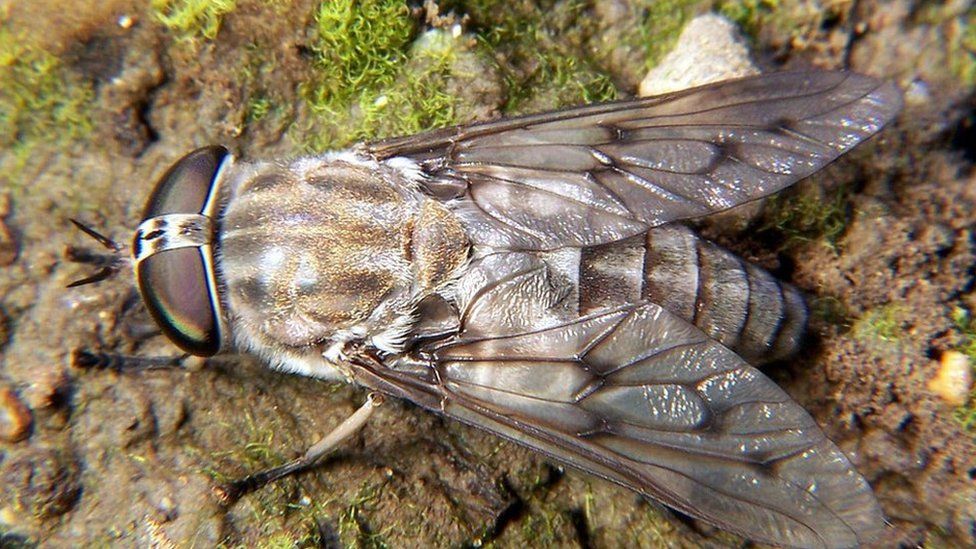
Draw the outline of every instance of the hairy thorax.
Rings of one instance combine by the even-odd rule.
[[[231,182],[229,192],[234,193],[222,218],[219,263],[237,330],[243,330],[245,338],[263,345],[306,348],[340,340],[381,336],[386,329],[406,330],[417,302],[447,285],[466,261],[469,246],[459,221],[443,206],[415,190],[403,171],[357,158],[327,157],[297,160],[289,164],[257,164]]]

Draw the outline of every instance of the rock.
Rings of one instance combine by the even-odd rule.
[[[927,383],[927,388],[952,406],[961,406],[967,402],[973,385],[972,369],[968,358],[964,353],[949,350],[943,353],[941,357],[936,375]]]
[[[57,367],[38,364],[32,371],[31,382],[23,389],[22,396],[30,408],[36,410],[58,406],[64,403],[63,397],[68,393],[70,380],[64,371]]]
[[[929,85],[924,81],[920,79],[915,79],[906,87],[904,95],[906,104],[915,107],[926,106],[932,99],[932,94]]]
[[[3,192],[0,196],[0,266],[7,266],[13,263],[17,256],[17,246],[12,234],[3,220],[10,214],[11,209],[10,202],[10,195]],[[3,335],[3,327],[0,325],[0,335]],[[0,339],[0,344],[5,340]],[[1,321],[3,316],[0,316]]]
[[[151,101],[151,93],[164,82],[166,77],[158,55],[153,51],[140,51],[132,50],[125,58],[123,70],[106,84],[100,94],[103,98],[101,106],[104,115],[111,123],[106,125],[111,144],[115,145],[122,154],[133,157],[140,155],[154,139],[154,132],[141,112],[144,106]]]
[[[10,340],[10,330],[9,319],[6,313],[2,307],[0,307],[0,350],[2,350]]]
[[[0,386],[0,441],[11,442],[18,442],[28,437],[32,420],[31,411],[9,387]]]
[[[0,267],[5,267],[10,265],[16,260],[18,253],[18,247],[16,242],[12,233],[2,219],[0,219]]]
[[[706,14],[695,18],[686,25],[674,49],[665,56],[658,65],[651,69],[640,84],[639,95],[643,97],[662,94],[723,80],[756,74],[760,71],[751,61],[746,43],[735,24],[718,14]]]
[[[0,464],[0,500],[3,514],[14,519],[14,523],[26,523],[32,520],[51,518],[62,515],[72,509],[81,495],[80,473],[78,463],[69,454],[57,449],[32,447],[23,452],[9,454],[8,458]]]

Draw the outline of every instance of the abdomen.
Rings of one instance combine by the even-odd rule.
[[[779,281],[766,271],[703,239],[686,227],[676,225],[655,228],[641,236],[614,243],[582,249],[579,260],[579,311],[581,315],[600,309],[638,300],[654,302],[681,316],[752,363],[763,363],[787,357],[798,350],[806,324],[807,311],[803,298],[795,288]]]

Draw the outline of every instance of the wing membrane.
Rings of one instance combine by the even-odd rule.
[[[595,105],[506,120],[438,130],[424,134],[366,144],[366,151],[380,159],[404,156],[419,163],[426,179],[423,184],[429,193],[447,200],[464,222],[474,243],[514,249],[546,250],[564,246],[590,246],[628,237],[669,221],[705,215],[771,194],[813,173],[878,130],[897,112],[902,101],[894,85],[856,74],[835,72],[776,73],[708,85],[668,95]]]
[[[539,331],[501,337],[457,341],[434,350],[441,410],[468,423],[487,429],[664,502],[684,512],[756,540],[799,547],[850,547],[876,536],[883,520],[871,491],[838,448],[826,439],[811,417],[772,381],[680,318],[655,305],[646,302],[609,311]]]

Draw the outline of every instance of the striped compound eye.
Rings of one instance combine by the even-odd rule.
[[[219,195],[218,184],[220,171],[234,159],[223,146],[209,146],[189,153],[172,166],[160,180],[148,201],[143,218],[134,238],[133,249],[136,262],[135,272],[140,293],[151,315],[167,337],[184,351],[197,356],[212,356],[220,350],[223,336],[221,328],[222,319],[214,269],[213,250],[213,220],[217,214]]]

